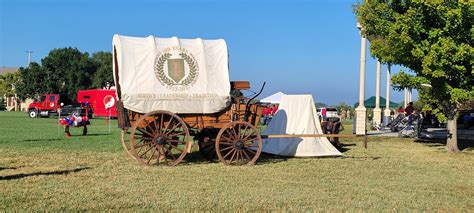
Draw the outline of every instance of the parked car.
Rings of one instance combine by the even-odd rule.
[[[324,111],[326,115],[325,117],[328,118],[335,117],[339,117],[338,112],[339,111],[335,108],[329,107],[326,107],[322,108],[317,108],[317,113],[320,118],[323,118]]]

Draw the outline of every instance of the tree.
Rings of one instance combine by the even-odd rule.
[[[80,52],[77,48],[67,47],[69,48],[54,49],[44,58],[42,60],[42,67],[45,74],[45,78],[43,82],[45,85],[48,93],[58,93],[67,94],[71,100],[75,100],[78,90],[87,89],[92,88],[92,79],[96,70],[96,65],[89,56],[89,54]]]
[[[340,116],[344,119],[348,118],[350,119],[351,115],[350,117],[351,111],[351,107],[344,102],[340,102],[336,107],[338,111]],[[349,110],[349,114],[347,113]]]
[[[7,97],[11,97],[15,96],[17,87],[19,82],[20,76],[19,72],[16,72],[12,73],[5,73],[1,75],[0,76],[0,95],[1,97],[5,96]]]
[[[112,54],[109,52],[105,52],[101,51],[93,54],[92,57],[93,62],[96,64],[97,69],[94,75],[93,80],[92,86],[96,88],[103,88],[108,86],[109,88],[114,85],[113,73],[112,69]]]
[[[31,62],[28,67],[24,68],[22,66],[19,70],[20,80],[18,84],[16,92],[18,96],[21,100],[26,100],[24,99],[30,98],[34,99],[39,94],[47,93],[48,91],[44,80],[46,75],[43,69],[39,64],[35,62]]]
[[[327,107],[327,104],[323,103],[320,103],[316,102],[315,105],[316,108],[320,108]]]
[[[432,102],[434,108],[439,109],[447,118],[449,136],[447,142],[447,151],[452,152],[458,152],[456,118],[459,104],[474,96],[474,83],[472,67],[473,43],[472,33],[474,33],[473,16],[470,10],[473,4],[468,1],[435,1],[413,0],[375,0],[355,5],[354,11],[363,27],[362,32],[371,42],[370,50],[372,55],[378,58],[381,62],[391,64],[398,64],[408,68],[413,71],[414,75],[407,75],[403,72],[393,77],[393,82],[401,87],[405,83],[398,79],[410,79],[409,82],[416,84],[422,81],[431,84],[431,89],[422,92],[419,98],[426,102]],[[412,86],[419,88],[420,84]]]

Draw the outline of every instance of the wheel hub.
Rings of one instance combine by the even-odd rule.
[[[155,143],[159,145],[164,145],[166,142],[166,138],[163,136],[158,136],[157,138],[156,136]]]
[[[234,144],[235,148],[240,149],[238,150],[243,150],[245,146],[244,145],[244,141],[242,140],[237,140]]]

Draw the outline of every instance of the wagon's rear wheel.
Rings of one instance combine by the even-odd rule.
[[[215,149],[216,147],[216,153],[218,157],[221,162],[227,165],[253,165],[259,157],[262,150],[262,142],[260,134],[257,128],[248,123],[244,121],[236,121],[229,123],[220,130],[216,140]]]
[[[170,112],[164,111],[153,111],[142,116],[133,126],[130,135],[130,153],[141,163],[145,165],[163,165],[174,166],[181,162],[189,149],[190,151],[191,145],[189,131],[187,125],[176,115]]]

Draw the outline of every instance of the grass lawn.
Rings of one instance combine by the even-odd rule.
[[[310,211],[317,210],[352,211],[411,210],[474,211],[474,149],[468,148],[459,154],[448,154],[442,144],[432,143],[417,143],[410,139],[375,137],[369,138],[368,150],[363,148],[362,139],[344,139],[347,150],[342,158],[266,158],[255,166],[243,167],[229,167],[219,163],[206,161],[196,152],[186,155],[186,162],[174,167],[144,167],[127,157],[120,144],[120,132],[113,120],[110,134],[104,119],[93,119],[87,136],[79,136],[83,129],[72,129],[73,138],[66,140],[63,132],[58,130],[55,119],[29,119],[25,113],[0,112],[0,211],[45,210],[163,210],[208,210],[212,211],[233,210],[253,211],[270,210]]]

